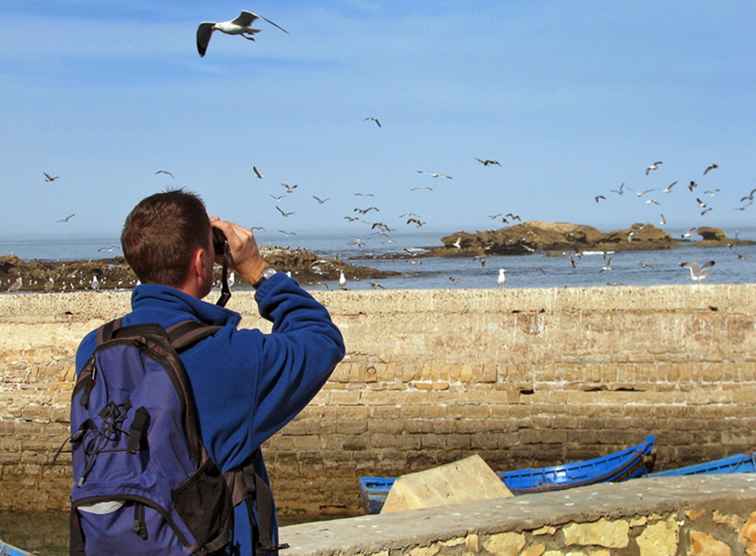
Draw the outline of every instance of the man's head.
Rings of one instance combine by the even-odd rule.
[[[197,195],[180,189],[152,195],[140,201],[127,217],[121,236],[121,243],[125,258],[141,282],[169,285],[201,298],[209,293],[212,283],[212,272],[214,255],[210,222],[203,202]]]

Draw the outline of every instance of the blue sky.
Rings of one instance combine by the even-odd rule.
[[[141,0],[119,3],[96,0],[4,0],[0,5],[0,71],[2,115],[0,186],[5,208],[0,235],[117,234],[128,211],[140,198],[174,184],[200,192],[212,213],[244,223],[300,232],[349,228],[342,217],[367,204],[352,193],[372,191],[383,221],[408,231],[397,215],[414,210],[436,231],[490,227],[489,213],[514,211],[527,219],[573,221],[617,228],[638,221],[658,222],[661,211],[675,228],[706,224],[742,226],[756,223],[756,208],[736,213],[737,199],[756,185],[756,79],[752,33],[756,4],[749,2],[574,2],[519,0],[492,2],[325,0],[318,2]],[[263,23],[256,43],[216,34],[204,60],[195,53],[195,28],[200,21],[231,19],[243,8],[253,9],[290,29],[288,36]],[[664,186],[674,180],[681,180],[672,195],[656,194],[662,209],[649,207],[628,193],[622,199],[606,192],[622,182],[636,189]],[[722,192],[706,201],[715,209],[703,218],[685,184],[691,179]],[[270,193],[280,193],[282,180],[301,186],[279,206],[297,213],[287,220],[276,213]],[[416,174],[418,168],[451,174],[454,180],[437,180]],[[658,173],[646,178],[643,169],[655,159],[666,163]],[[482,168],[474,157],[498,159],[504,167]],[[153,174],[159,167],[173,171],[176,182]],[[251,177],[252,162],[266,172],[264,181]],[[62,176],[56,183],[43,183],[43,170]],[[372,114],[385,124],[381,130],[362,119]],[[721,167],[704,178],[701,173],[710,161]],[[413,186],[434,185],[433,193],[408,191]],[[321,208],[310,195],[333,198]],[[67,225],[54,222],[69,213],[77,214]],[[596,206],[592,196],[603,193],[610,199]]]

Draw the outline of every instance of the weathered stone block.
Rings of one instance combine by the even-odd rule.
[[[565,544],[570,545],[577,545],[588,546],[592,545],[610,548],[625,548],[629,543],[629,523],[625,520],[610,521],[603,518],[598,521],[590,523],[571,523],[563,528]]]
[[[638,545],[640,550],[640,556],[674,556],[677,552],[679,537],[677,520],[673,516],[667,520],[658,522],[647,527],[636,539]]]
[[[688,556],[732,556],[732,549],[726,544],[709,533],[694,530],[690,532],[690,547],[688,551]]]

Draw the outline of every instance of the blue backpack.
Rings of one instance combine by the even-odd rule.
[[[253,523],[258,554],[277,553],[272,522],[273,506],[270,488],[255,473],[251,462],[238,471],[222,474],[203,447],[191,390],[178,352],[213,334],[220,328],[191,321],[183,322],[166,329],[156,325],[121,326],[120,319],[108,323],[97,330],[96,348],[77,378],[71,401],[71,445],[74,483],[71,496],[71,529],[70,554],[79,556],[96,554],[141,555],[206,555],[224,549],[233,538],[233,506],[246,499],[258,519]]]

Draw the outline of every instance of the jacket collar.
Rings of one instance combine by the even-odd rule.
[[[132,295],[132,307],[133,311],[144,310],[177,313],[185,313],[187,317],[194,318],[211,325],[222,325],[231,324],[235,326],[241,321],[241,316],[237,313],[228,309],[209,303],[169,286],[157,284],[141,284],[134,289]]]

